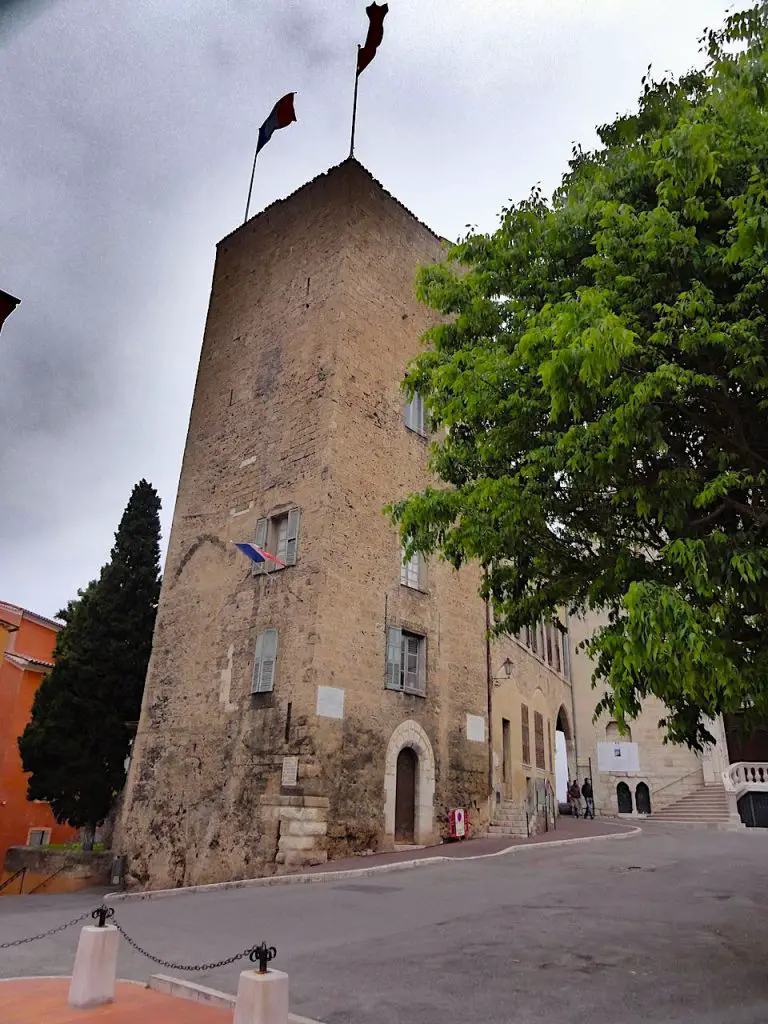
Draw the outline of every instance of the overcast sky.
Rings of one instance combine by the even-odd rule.
[[[0,0],[0,288],[23,299],[0,335],[0,598],[52,616],[106,561],[115,529],[134,483],[144,476],[158,488],[163,504],[164,545],[169,531],[209,293],[215,242],[241,222],[257,128],[279,96],[295,89],[298,123],[276,134],[260,156],[252,211],[284,195],[347,156],[356,45],[365,39],[364,0]],[[491,231],[503,203],[523,198],[537,181],[550,193],[566,165],[573,141],[593,144],[594,127],[633,107],[646,66],[678,73],[699,62],[697,40],[703,27],[721,22],[727,3],[717,0],[390,0],[384,42],[360,81],[356,155],[389,190],[439,233],[457,238],[469,223]]]

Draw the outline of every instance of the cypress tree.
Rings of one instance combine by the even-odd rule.
[[[109,562],[103,567],[98,580],[92,582],[58,615],[66,624],[57,639],[54,668],[43,681],[35,697],[31,719],[18,743],[25,772],[30,772],[28,798],[48,801],[57,819],[85,829],[87,837],[106,817],[124,782],[124,765],[129,749],[132,723],[138,720],[151,647],[160,586],[160,499],[152,486],[143,479],[134,488],[118,528]]]

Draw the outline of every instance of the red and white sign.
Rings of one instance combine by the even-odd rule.
[[[463,838],[466,834],[466,822],[464,809],[460,808],[451,811],[449,817],[450,834],[452,838]]]

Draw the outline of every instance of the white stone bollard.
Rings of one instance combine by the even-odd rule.
[[[91,1008],[114,1001],[116,979],[118,944],[118,932],[115,926],[109,925],[102,927],[88,925],[82,928],[75,961],[68,999],[69,1005],[76,1008]]]
[[[288,975],[280,971],[268,970],[265,974],[255,970],[247,970],[240,973],[233,1024],[287,1024],[289,998]]]

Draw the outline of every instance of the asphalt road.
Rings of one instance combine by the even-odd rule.
[[[766,1024],[768,1014],[768,832],[721,833],[648,824],[640,837],[553,849],[533,848],[507,856],[321,884],[234,890],[116,906],[118,920],[139,943],[164,957],[194,963],[218,960],[263,939],[279,949],[276,965],[290,974],[292,1010],[330,1024],[436,1024],[457,1019],[493,1024],[610,1022],[620,1024]],[[35,933],[71,918],[97,902],[97,894],[54,897],[0,897],[0,942]],[[77,928],[53,937],[0,952],[0,976],[59,974],[71,971]],[[119,976],[145,980],[156,968],[122,943]],[[190,977],[234,993],[241,964]]]

